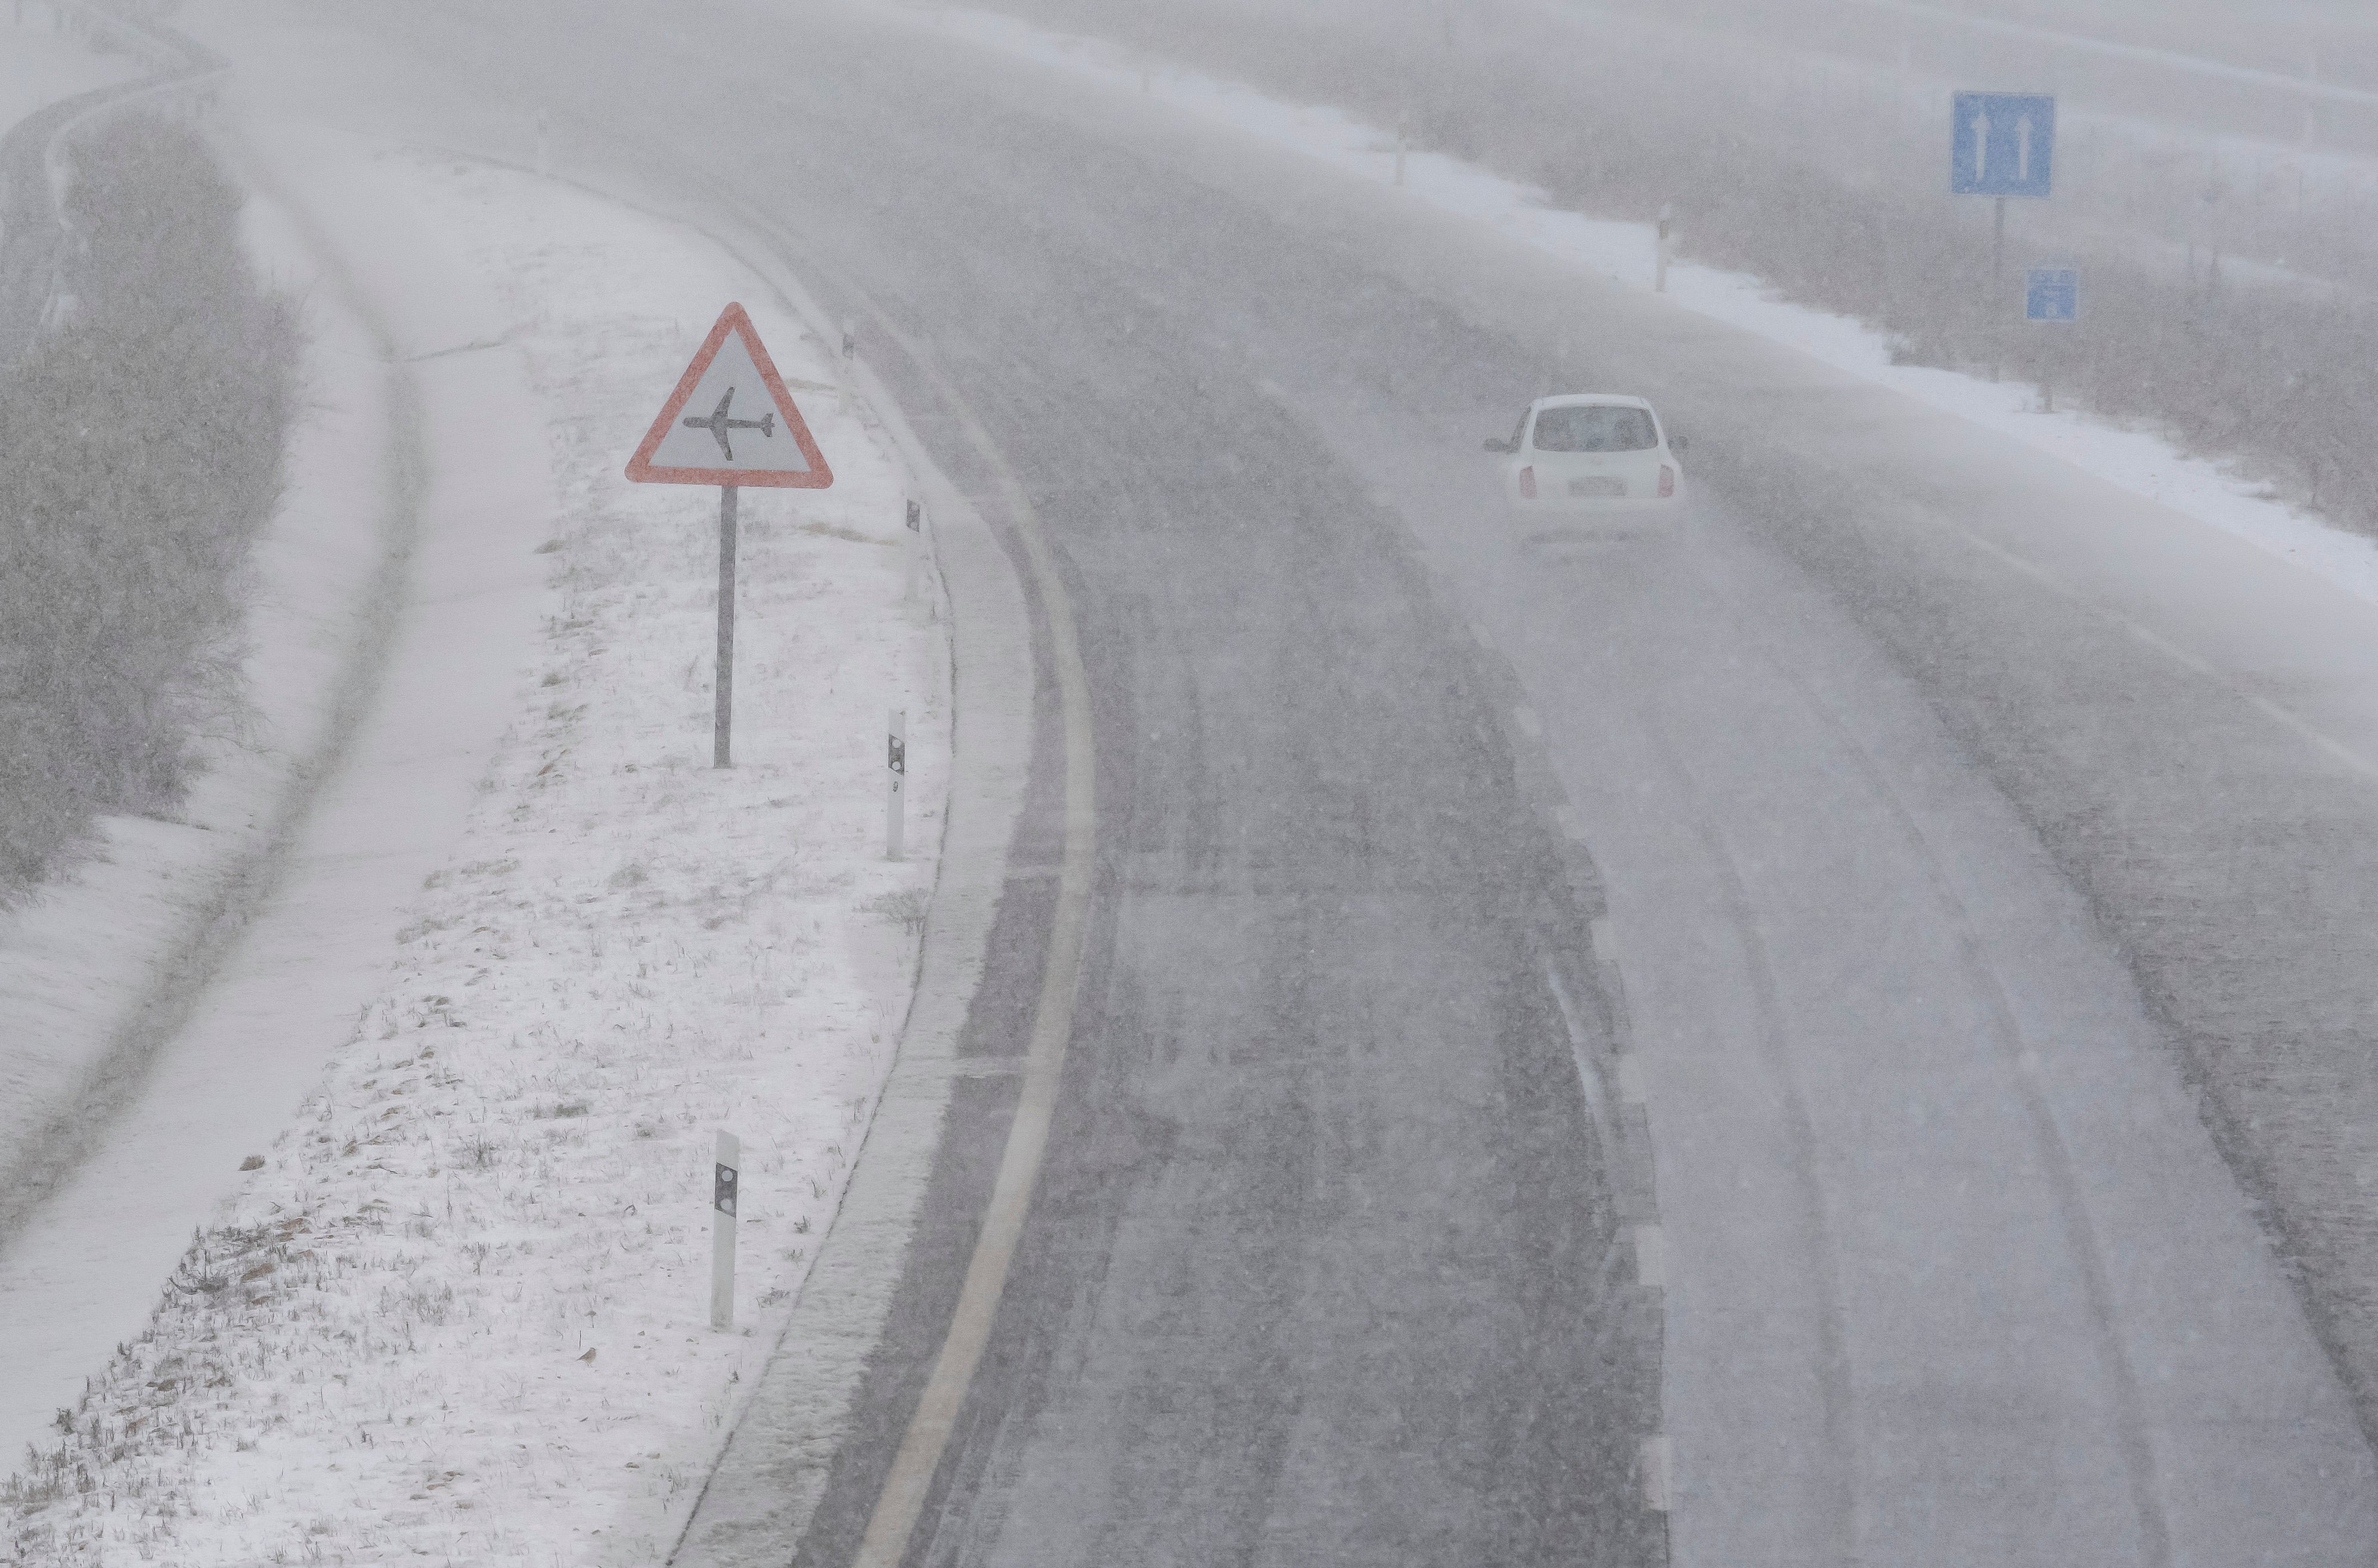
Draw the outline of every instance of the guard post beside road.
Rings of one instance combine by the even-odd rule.
[[[713,1329],[731,1329],[734,1321],[734,1285],[738,1212],[739,1193],[739,1140],[737,1136],[722,1129],[716,1133],[714,1162],[713,1247],[710,1314]]]

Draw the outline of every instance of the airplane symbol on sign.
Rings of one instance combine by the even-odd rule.
[[[624,471],[629,482],[743,488],[828,488],[834,481],[830,466],[740,304],[727,305],[654,418]],[[738,443],[737,432],[757,431],[763,441]],[[738,401],[754,418],[737,418]],[[707,442],[687,431],[708,431]]]
[[[736,389],[730,386],[709,417],[685,416],[681,422],[685,428],[707,428],[718,442],[727,462],[733,463],[735,459],[728,432],[735,429],[757,429],[766,438],[774,438],[775,415],[772,409],[763,419],[756,421],[730,418],[729,412]]]

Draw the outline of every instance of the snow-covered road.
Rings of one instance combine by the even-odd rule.
[[[1013,543],[994,455],[1046,526],[1080,624],[1098,748],[1097,883],[1071,1056],[1013,1278],[921,1512],[921,1560],[958,1563],[1651,1561],[1662,1542],[1639,1504],[1638,1439],[1663,1423],[1675,1451],[1668,1542],[1680,1563],[2359,1563],[2378,1534],[2378,1475],[2350,1394],[2378,1363],[2366,1019],[2378,1010],[2368,893],[2378,855],[2378,607],[2332,578],[1889,387],[1615,283],[1533,243],[1195,118],[1126,80],[1108,88],[856,8],[718,0],[690,12],[579,6],[566,29],[477,7],[415,6],[375,34],[302,27],[253,35],[325,116],[522,149],[535,104],[554,108],[565,163],[685,206],[763,211],[837,311],[877,304],[911,346],[881,363],[924,441]],[[1060,855],[1058,726],[1047,671],[1039,752],[922,1212],[866,1347],[859,1404],[842,1428],[797,1429],[739,1482],[798,1500],[731,1538],[695,1533],[703,1562],[851,1561],[943,1339],[1013,1114]],[[1557,377],[1646,392],[1687,432],[1704,507],[1671,547],[1543,560],[1509,533],[1477,445]],[[1633,1235],[1573,1062],[1628,1047],[1657,1147],[1662,1240]],[[1616,955],[1633,1015],[1591,992],[1593,949]],[[759,1397],[811,1376],[810,1349],[789,1341]]]

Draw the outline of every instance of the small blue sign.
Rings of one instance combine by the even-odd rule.
[[[2077,320],[2078,296],[2078,271],[2071,268],[2034,268],[2027,271],[2025,287],[2025,314],[2028,320],[2069,323]]]
[[[2056,102],[2052,96],[1974,92],[1956,92],[1952,107],[1952,193],[2003,197],[2046,198],[2051,193]]]

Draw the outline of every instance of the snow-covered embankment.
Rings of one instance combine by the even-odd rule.
[[[470,413],[438,380],[477,356],[524,355],[560,500],[560,516],[496,520],[522,558],[551,569],[551,613],[500,702],[510,726],[450,844],[402,846],[433,867],[381,952],[344,927],[328,966],[371,981],[342,1015],[330,1066],[298,1116],[183,1260],[146,1333],[111,1364],[11,1490],[13,1546],[31,1561],[90,1562],[149,1550],[182,1563],[374,1560],[419,1552],[476,1562],[649,1561],[709,1459],[738,1384],[755,1373],[831,1213],[898,1036],[935,856],[948,763],[948,662],[941,626],[907,609],[901,476],[888,440],[829,392],[799,393],[837,475],[831,491],[744,496],[736,768],[708,766],[715,494],[622,484],[619,466],[720,306],[742,298],[789,380],[823,382],[830,361],[766,291],[713,247],[668,227],[532,176],[275,128],[257,139],[384,318],[424,396],[426,535],[438,537],[444,433],[466,441]],[[325,811],[357,830],[374,821],[373,757],[385,806],[438,766],[438,642],[416,643],[378,722],[408,733],[360,748],[357,788]],[[709,1138],[718,1125],[743,1138],[743,1333],[705,1327]],[[507,329],[449,340],[387,243],[431,232],[494,284]],[[232,1025],[270,1031],[276,974],[304,986],[302,929],[261,932]],[[910,858],[883,859],[883,724],[894,706],[910,718]],[[486,702],[486,671],[455,667],[447,695]],[[456,580],[443,595],[463,641],[473,584]],[[310,870],[336,888],[337,858],[315,856]],[[329,998],[314,985],[304,1017],[321,1019]]]

